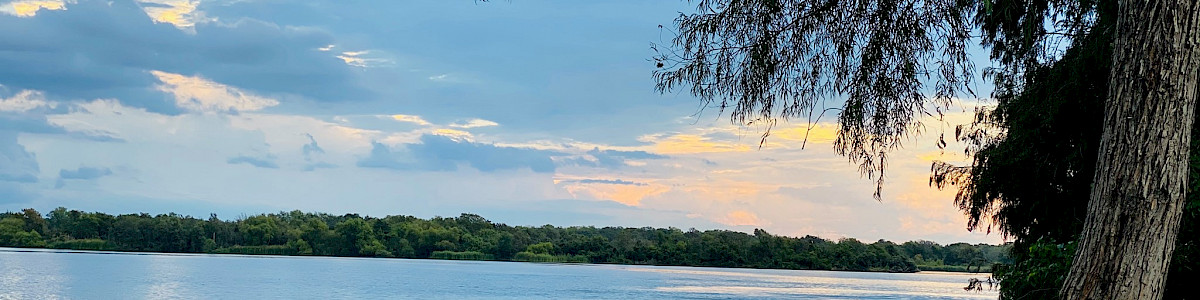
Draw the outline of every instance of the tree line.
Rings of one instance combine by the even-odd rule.
[[[426,219],[409,216],[389,216],[378,218],[355,214],[337,215],[296,211],[257,215],[226,221],[212,214],[207,220],[175,214],[111,214],[66,209],[60,207],[44,215],[32,209],[0,214],[0,246],[89,250],[288,255],[418,258],[631,264],[897,272],[915,272],[920,270],[989,271],[993,264],[1011,262],[1007,256],[1009,245],[998,245],[957,243],[944,246],[930,241],[912,241],[899,244],[883,240],[868,244],[852,238],[833,241],[814,236],[792,237],[774,235],[758,228],[751,234],[736,231],[665,228],[514,226],[493,222],[474,214]]]

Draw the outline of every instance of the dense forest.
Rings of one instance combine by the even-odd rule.
[[[597,263],[866,271],[909,272],[928,270],[989,272],[994,263],[1010,263],[1007,253],[1010,246],[958,243],[943,246],[929,241],[912,241],[899,244],[882,240],[869,244],[847,237],[836,242],[813,236],[798,238],[773,235],[757,228],[753,234],[723,230],[705,231],[655,228],[516,226],[494,223],[478,215],[466,214],[453,218],[438,217],[423,219],[410,216],[365,217],[356,214],[336,215],[295,211],[258,215],[227,222],[212,214],[207,220],[175,214],[130,214],[116,215],[57,208],[44,216],[32,208],[0,215],[0,246],[92,250],[241,254],[346,256]]]

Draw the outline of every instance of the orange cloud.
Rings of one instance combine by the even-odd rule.
[[[150,18],[156,23],[166,23],[171,24],[180,29],[191,33],[195,32],[195,24],[201,13],[196,11],[199,1],[185,0],[139,0],[140,3],[149,3],[154,5],[143,6],[143,9]]]
[[[581,183],[575,182],[564,187],[571,195],[577,197],[582,193],[596,199],[609,200],[624,204],[630,206],[640,206],[643,199],[653,196],[663,194],[671,189],[667,186],[654,184],[636,185],[610,184],[597,184]],[[556,185],[564,181],[559,180],[555,180]]]
[[[34,17],[38,11],[42,9],[51,10],[66,10],[65,6],[66,2],[61,0],[34,0],[30,1],[17,1],[11,2],[6,5],[0,6],[0,11],[19,17]]]
[[[396,121],[413,123],[418,125],[425,126],[431,125],[431,123],[425,120],[421,116],[411,115],[396,114],[391,116],[391,118]]]
[[[807,138],[807,144],[831,144],[836,138],[838,130],[838,125],[831,123],[815,123],[811,128],[807,125],[803,125],[785,128],[772,129],[770,138],[768,136],[768,142],[772,138],[776,138],[789,141],[805,141]]]
[[[441,128],[439,129],[435,129],[432,133],[436,135],[439,135],[456,138],[463,138],[468,139],[474,136],[471,133],[464,131],[452,129]]]
[[[641,140],[653,143],[654,152],[666,154],[680,154],[699,153],[722,152],[744,152],[752,149],[747,145],[713,140],[710,138],[698,135],[686,134],[677,134],[662,138],[655,136],[645,136]]]
[[[720,223],[732,226],[763,226],[765,225],[756,214],[743,210],[736,210],[738,211],[733,211],[722,217],[715,220]]]

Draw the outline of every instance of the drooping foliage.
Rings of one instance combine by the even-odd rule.
[[[993,96],[997,104],[993,107],[979,110],[973,124],[959,125],[954,136],[968,145],[966,152],[974,158],[971,166],[955,166],[939,162],[934,163],[931,184],[941,188],[959,186],[956,203],[969,217],[968,229],[997,226],[1001,233],[1013,237],[1020,242],[1030,242],[1045,238],[1063,241],[1071,239],[1079,232],[1086,210],[1103,121],[1103,107],[1107,94],[1108,69],[1111,62],[1111,40],[1112,7],[1105,7],[1105,12],[1096,23],[1099,29],[1081,33],[1060,58],[1044,65],[1037,58],[1027,58],[1021,65],[990,71],[996,86]],[[1031,26],[1020,22],[1042,22],[1038,18],[1022,17],[1015,21],[994,20],[995,16],[980,16],[996,27],[984,27],[987,36],[994,36],[996,46],[1014,44],[1025,39],[1011,40],[1013,35],[1027,34],[1018,29]],[[1004,61],[1017,59],[994,51],[994,59]],[[1003,15],[1020,8],[1007,7],[992,13]],[[1024,49],[1030,45],[997,46]],[[1032,53],[1044,53],[1044,50],[1021,50]]]
[[[970,2],[958,0],[791,0],[753,0],[747,1],[699,0],[696,13],[680,15],[675,21],[676,34],[669,45],[655,45],[659,69],[654,75],[659,92],[686,90],[701,99],[704,106],[715,106],[723,112],[728,110],[733,123],[764,126],[764,141],[779,119],[804,118],[812,124],[829,111],[836,111],[839,128],[834,144],[835,150],[859,165],[860,173],[877,182],[876,197],[880,197],[889,152],[899,148],[903,140],[921,130],[921,117],[942,114],[955,96],[971,92],[967,87],[973,75],[974,66],[968,58],[966,45],[970,36]]]

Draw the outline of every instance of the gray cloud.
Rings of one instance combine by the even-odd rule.
[[[8,114],[0,113],[0,130],[18,131],[19,132],[39,134],[59,134],[74,138],[103,142],[124,142],[124,140],[115,136],[111,132],[97,131],[89,131],[85,132],[75,131],[69,131],[58,125],[49,123],[47,119],[44,115],[36,114]]]
[[[28,183],[37,182],[40,174],[39,166],[33,154],[28,152],[17,140],[17,132],[9,130],[0,130],[0,181]]]
[[[279,167],[277,163],[275,162],[275,158],[270,156],[262,158],[241,155],[230,158],[227,161],[228,164],[246,164],[261,168],[278,169]]]
[[[386,145],[376,142],[372,142],[372,150],[368,156],[358,161],[356,165],[359,167],[370,168],[379,168],[398,169],[402,170],[407,169],[412,169],[411,165],[401,162],[403,157],[397,153],[395,153]]]
[[[94,179],[112,174],[112,172],[109,168],[87,167],[80,167],[74,170],[64,169],[60,170],[59,175],[60,179],[76,179],[87,180]]]
[[[303,145],[301,150],[305,160],[307,163],[301,170],[307,172],[317,170],[315,169],[334,168],[338,166],[324,162],[319,159],[325,153],[324,149],[320,147],[314,137],[310,134],[305,133],[305,136],[309,139],[309,143]]]
[[[555,165],[551,157],[566,154],[558,152],[526,148],[506,147],[458,140],[440,135],[423,135],[420,139],[420,143],[406,145],[404,151],[397,152],[380,143],[374,143],[371,154],[358,162],[358,167],[385,168],[407,170],[454,171],[460,163],[484,172],[492,172],[504,170],[529,169],[535,172],[544,173],[554,172]]]
[[[292,94],[325,101],[360,99],[370,94],[355,82],[354,71],[329,53],[315,50],[334,41],[328,32],[306,27],[281,26],[251,19],[233,19],[230,23],[207,22],[197,23],[195,34],[186,33],[167,23],[154,23],[134,1],[83,1],[58,11],[42,11],[30,19],[0,14],[0,66],[0,82],[18,88],[42,90],[69,98],[117,98],[126,104],[162,113],[179,113],[169,97],[151,88],[158,82],[148,71],[156,70],[192,76],[199,74],[214,81],[268,94]]]
[[[113,174],[109,168],[93,167],[80,167],[74,170],[66,169],[61,169],[59,172],[59,177],[55,184],[55,188],[62,188],[65,184],[66,180],[91,180],[106,176]]]
[[[625,166],[627,160],[665,159],[670,157],[643,151],[601,150],[597,147],[588,151],[587,154],[594,158],[594,161],[580,158],[565,161],[568,163],[582,166],[601,167],[615,169]]]
[[[644,186],[648,185],[645,183],[616,179],[583,179],[581,180],[567,180],[562,182],[570,183],[593,184],[601,184],[622,185],[640,186]]]
[[[321,148],[315,139],[311,134],[304,134],[310,141],[310,142],[302,146],[302,152],[307,160],[313,159],[312,155],[313,156],[319,154],[324,154],[325,152],[323,148]]]

